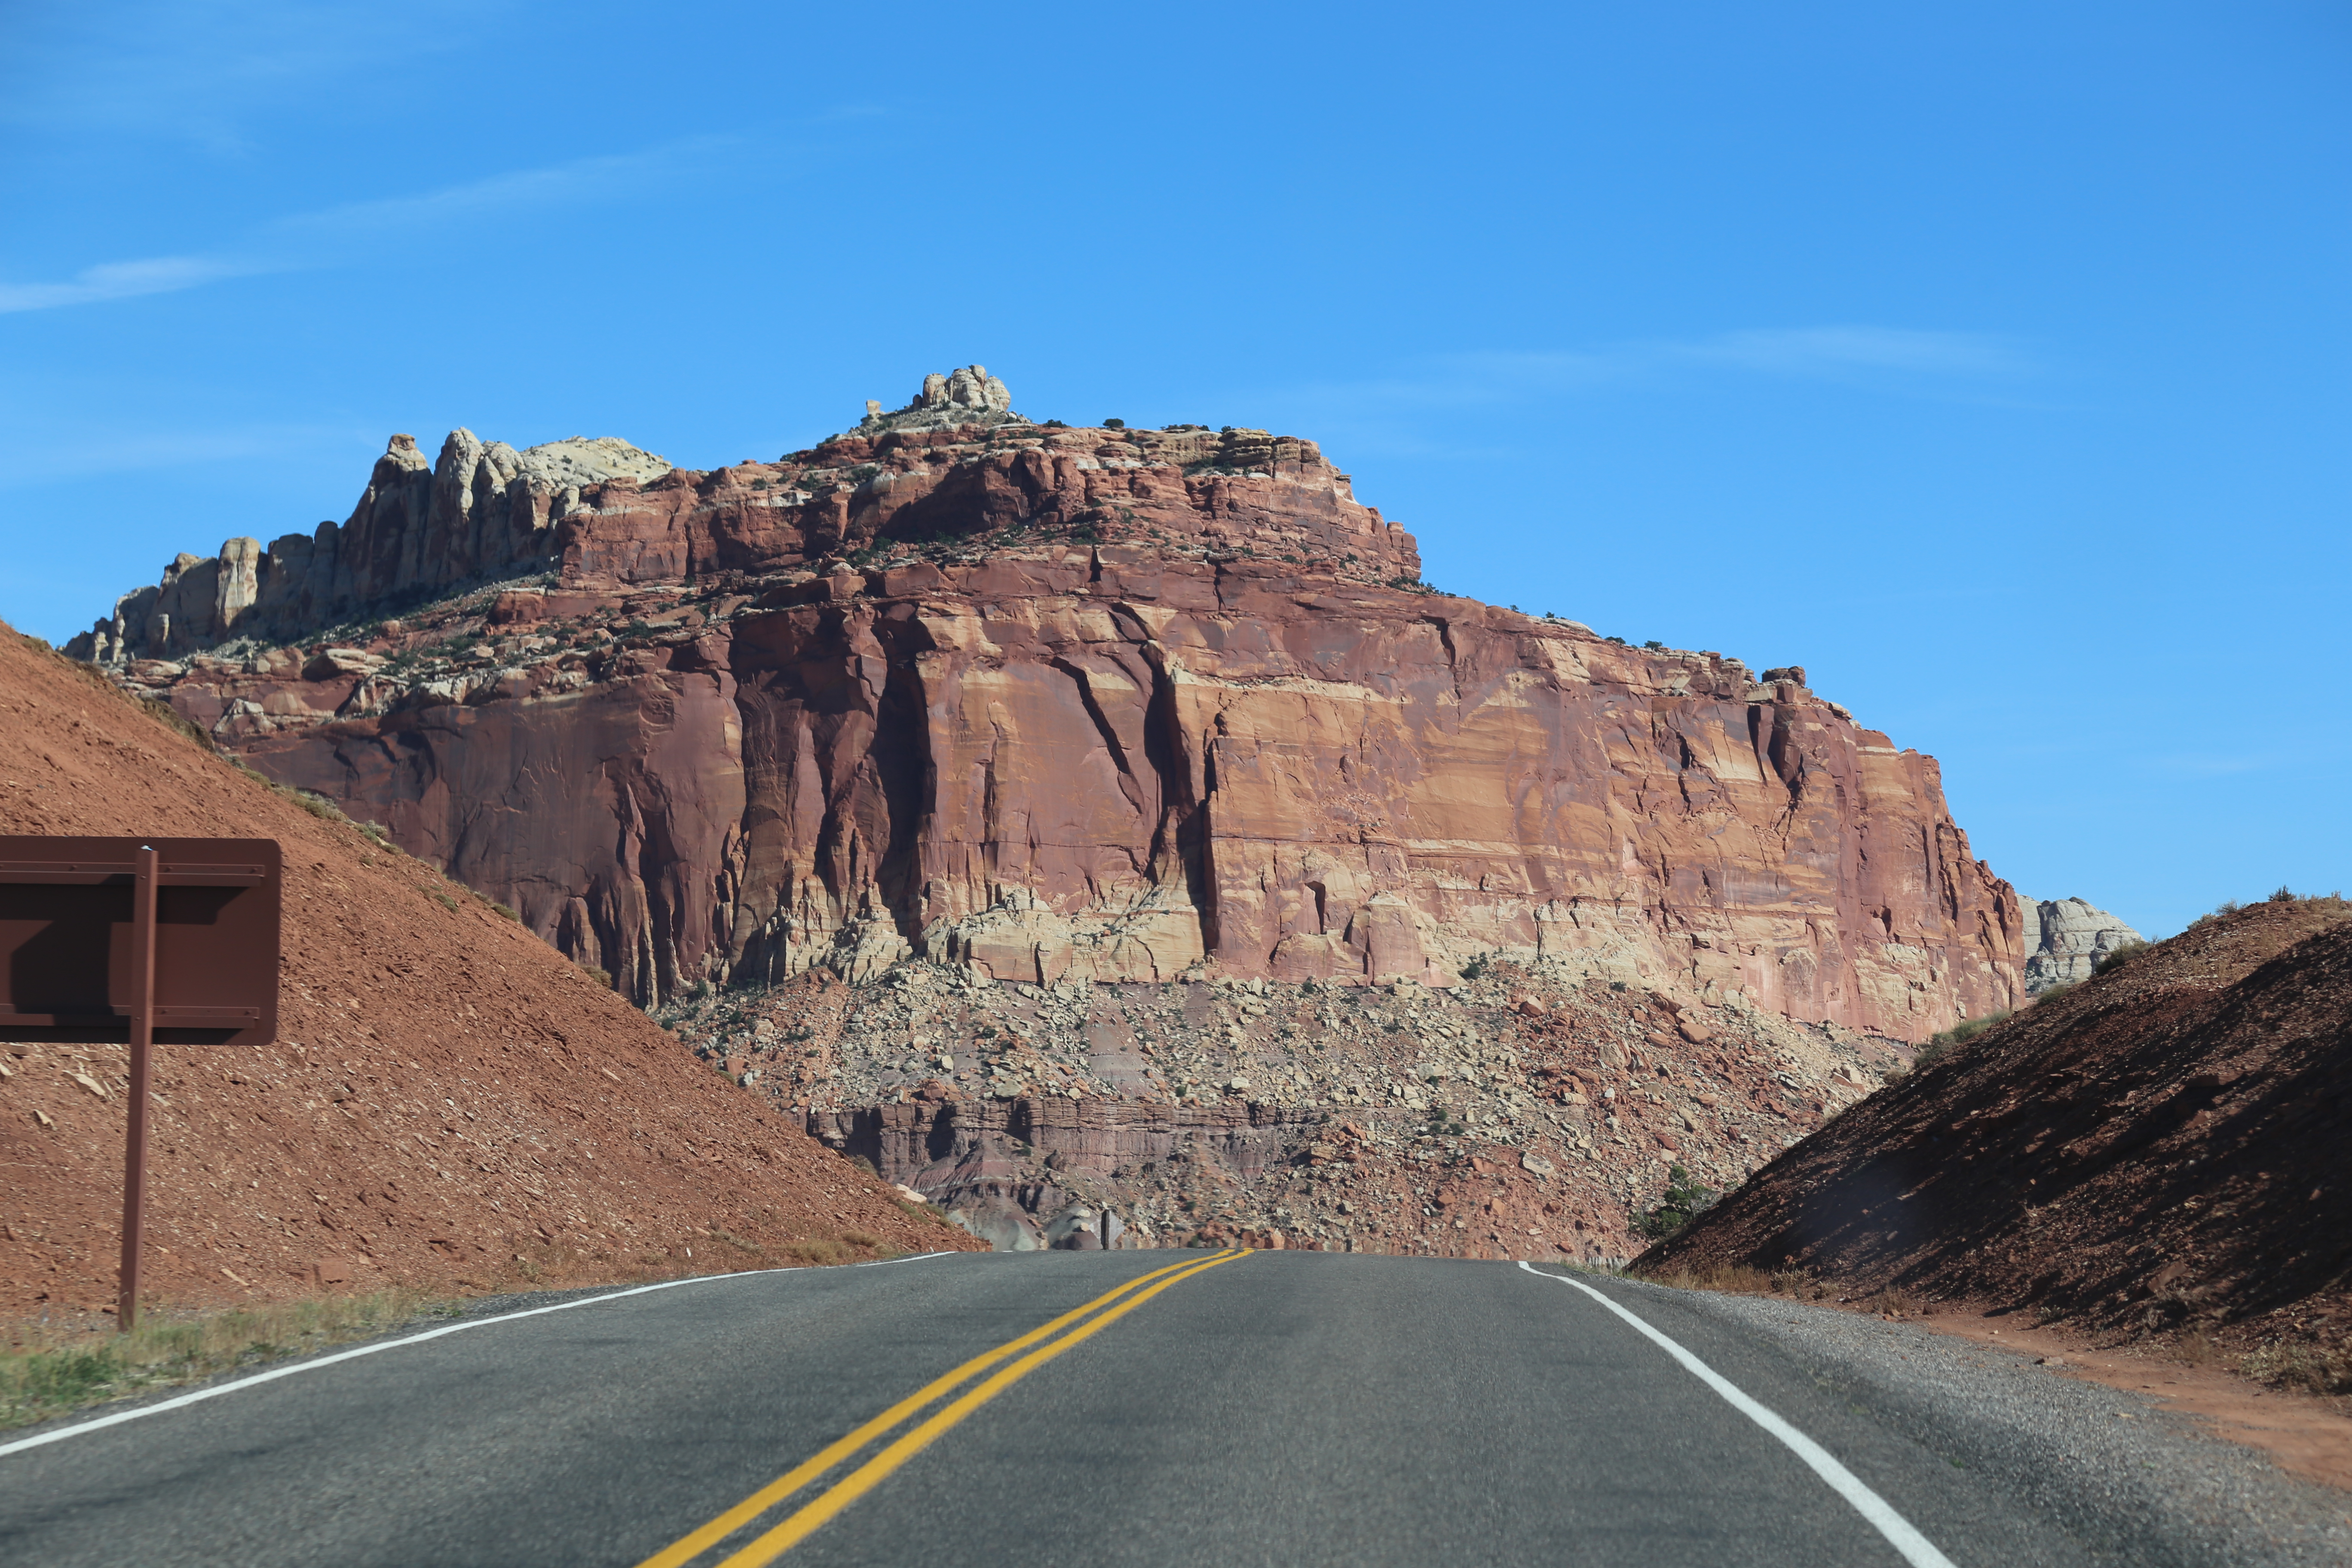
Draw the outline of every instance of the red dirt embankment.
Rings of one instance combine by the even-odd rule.
[[[2322,1391],[2352,1392],[2352,1204],[2345,1152],[2352,1146],[2352,906],[2337,899],[2280,899],[2208,918],[2079,987],[2047,998],[1855,1106],[1762,1171],[1684,1232],[1637,1260],[1643,1270],[1806,1268],[1853,1294],[1884,1289],[2017,1310],[2108,1342],[2154,1337],[2246,1353],[2248,1371]]]
[[[148,1290],[169,1304],[201,1306],[300,1294],[343,1272],[356,1289],[396,1283],[463,1292],[550,1274],[571,1281],[980,1245],[894,1202],[887,1185],[828,1151],[710,1069],[633,1007],[465,889],[243,773],[68,661],[0,628],[0,833],[269,837],[282,845],[286,877],[279,1043],[265,1047],[158,1047],[150,1179]],[[117,1266],[126,1058],[121,1046],[5,1045],[0,1064],[0,1322],[111,1310]]]

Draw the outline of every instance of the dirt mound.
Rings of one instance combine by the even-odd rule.
[[[355,1289],[398,1282],[461,1292],[533,1278],[614,1277],[975,1245],[810,1139],[487,902],[425,867],[239,770],[82,668],[0,628],[0,833],[270,837],[283,846],[286,877],[280,1043],[265,1048],[158,1047],[151,1188],[149,1281],[160,1300],[194,1306],[299,1293],[345,1274]],[[60,1319],[111,1309],[119,1230],[125,1053],[120,1046],[6,1045],[0,1063],[0,1320]]]
[[[1642,1268],[1806,1268],[1853,1293],[1885,1289],[2021,1308],[2105,1335],[2200,1335],[2255,1355],[2251,1367],[2343,1391],[2352,1381],[2352,1192],[2344,1163],[2352,1132],[2352,912],[2341,899],[2281,899],[2215,915],[1964,1043],[1852,1109],[1769,1166],[1686,1230],[1638,1260]]]

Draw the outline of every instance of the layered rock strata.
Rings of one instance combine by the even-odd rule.
[[[454,437],[428,493],[481,494],[504,530],[452,531],[428,504],[370,583],[472,580],[505,563],[556,563],[552,579],[483,589],[338,639],[229,640],[184,659],[130,658],[153,642],[89,644],[268,775],[319,793],[520,912],[531,928],[646,1004],[710,983],[769,984],[819,965],[864,981],[917,955],[1002,982],[1157,984],[1189,975],[1447,985],[1482,954],[1561,961],[1596,977],[1914,1040],[2021,998],[2021,909],[1948,817],[1935,762],[1861,726],[1788,667],[1765,675],[1717,654],[1643,648],[1425,588],[1412,537],[1364,505],[1311,442],[1255,431],[1072,429],[1023,420],[999,382],[974,366],[811,451],[702,474],[672,468],[583,483],[512,552],[540,491],[467,489],[487,459]]]
[[[2058,985],[2079,984],[2092,977],[2100,956],[2126,945],[2144,942],[2142,935],[2117,918],[2075,897],[2061,900],[2022,900],[2025,990],[2035,996]]]

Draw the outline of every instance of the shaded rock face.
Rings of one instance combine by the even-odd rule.
[[[2116,917],[2079,899],[2021,901],[2025,988],[2029,995],[2038,995],[2055,985],[2077,984],[2091,978],[2098,957],[2121,946],[2144,941],[2140,933]]]
[[[373,584],[455,580],[493,557],[559,563],[558,587],[452,599],[342,651],[257,648],[126,668],[271,777],[313,790],[520,912],[532,928],[646,1004],[704,983],[772,983],[817,965],[866,980],[916,954],[1002,981],[1146,983],[1189,973],[1445,985],[1482,952],[1561,960],[1595,973],[1909,1039],[2021,999],[2021,917],[2015,893],[1975,859],[1944,805],[1937,767],[1814,696],[1793,666],[1763,681],[1718,654],[1643,649],[1422,587],[1412,537],[1360,503],[1312,443],[1258,431],[1066,429],[1029,425],[996,380],[972,366],[813,451],[704,474],[621,475],[558,493],[518,554],[542,482],[454,437],[428,486],[387,457],[362,510],[409,506],[410,534],[371,524]]]

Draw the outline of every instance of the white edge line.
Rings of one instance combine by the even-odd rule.
[[[717,1275],[694,1276],[564,1302],[447,1325],[413,1334],[308,1359],[144,1405],[1,1444],[0,1457],[194,1404],[301,1373],[470,1330],[685,1286],[752,1278],[781,1273],[808,1271],[812,1265],[793,1268],[743,1271]],[[935,1252],[852,1266],[864,1267],[922,1260],[953,1254]]]
[[[1791,1450],[1886,1539],[1913,1568],[1955,1568],[1950,1560],[1891,1506],[1817,1443],[1714,1371],[1700,1359],[1640,1317],[1592,1288],[1570,1277],[1548,1273],[1523,1260],[1517,1266],[1529,1274],[1570,1286],[1601,1304],[1672,1355],[1681,1365],[1734,1407]]]

